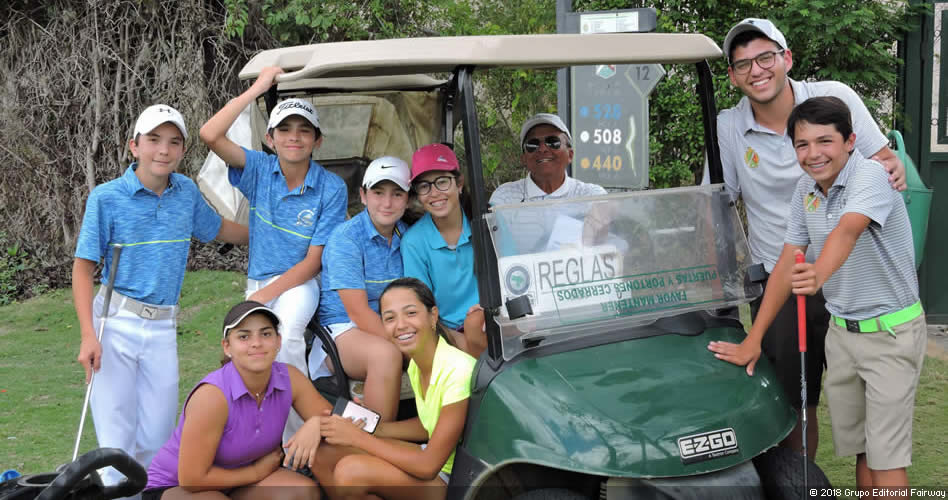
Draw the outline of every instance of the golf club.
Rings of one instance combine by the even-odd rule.
[[[807,450],[807,399],[806,360],[806,299],[804,295],[797,295],[798,342],[801,362],[801,413],[802,417],[801,434],[803,461],[803,493],[805,498],[808,494],[807,473],[807,463],[808,459]],[[802,253],[797,253],[795,256],[796,263],[803,263],[805,258]]]
[[[105,324],[109,314],[110,303],[122,248],[122,245],[114,244],[112,247],[112,259],[108,282],[106,288],[103,309],[103,314],[99,326],[97,334],[97,339],[101,344]],[[79,426],[79,428],[72,458],[73,463],[77,459],[81,437],[87,412],[90,397],[95,377],[95,370],[93,369],[85,395]]]

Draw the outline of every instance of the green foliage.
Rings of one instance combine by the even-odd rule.
[[[14,301],[17,295],[17,287],[16,274],[32,267],[31,259],[25,250],[17,244],[10,241],[5,233],[0,232],[0,305],[5,305]]]
[[[623,0],[574,0],[573,7],[576,12],[651,7],[658,11],[658,32],[702,32],[720,45],[730,26],[746,17],[769,17],[783,30],[793,51],[794,65],[790,75],[797,80],[831,79],[850,84],[864,99],[868,108],[885,124],[892,124],[894,110],[880,117],[881,103],[894,95],[899,62],[891,48],[914,24],[913,16],[921,9],[896,2],[846,0],[658,0],[651,2]],[[241,33],[248,16],[262,15],[273,36],[285,45],[330,41],[441,35],[489,35],[519,33],[555,33],[555,0],[455,2],[451,0],[368,0],[360,3],[347,0],[263,0],[226,0],[228,33]],[[556,72],[497,69],[478,74],[479,110],[484,171],[490,185],[521,177],[517,139],[520,124],[534,112],[556,112]],[[670,187],[694,183],[704,163],[704,142],[693,73],[689,68],[666,68],[670,72],[652,94],[650,117],[651,187]],[[726,60],[712,61],[718,110],[733,106],[741,96],[728,82]]]
[[[882,102],[894,96],[899,64],[892,45],[917,23],[914,18],[924,7],[909,7],[901,2],[845,0],[660,0],[653,2],[618,0],[580,0],[574,2],[574,11],[585,11],[652,7],[658,11],[658,32],[701,32],[720,45],[731,26],[745,17],[769,18],[782,30],[793,53],[794,65],[789,75],[796,80],[838,80],[850,85],[862,98],[873,115],[884,124],[892,125],[894,109],[881,116]],[[652,155],[650,178],[653,187],[666,187],[687,184],[700,175],[704,159],[701,123],[694,119],[701,114],[694,94],[695,82],[685,75],[679,76],[670,73],[652,94],[650,147]],[[718,111],[733,106],[742,95],[728,84],[726,60],[722,59],[712,62]]]

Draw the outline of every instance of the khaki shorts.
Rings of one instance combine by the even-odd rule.
[[[875,470],[888,470],[911,466],[912,424],[916,390],[926,350],[927,328],[923,314],[913,320],[892,328],[896,335],[894,339],[887,331],[868,333],[852,333],[830,321],[825,343],[825,354],[827,365],[824,390],[830,411],[832,435],[837,456],[851,456],[866,453],[868,468]]]

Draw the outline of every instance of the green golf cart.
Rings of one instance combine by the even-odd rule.
[[[740,342],[745,336],[736,308],[760,295],[761,286],[748,280],[746,269],[752,264],[737,209],[724,190],[715,127],[716,111],[708,61],[723,56],[715,42],[700,34],[639,33],[598,35],[530,35],[427,38],[332,43],[263,51],[241,70],[241,79],[254,79],[263,67],[276,65],[288,72],[247,114],[249,147],[261,149],[266,113],[283,97],[302,97],[315,103],[326,138],[315,159],[344,178],[354,192],[369,161],[384,154],[409,159],[413,149],[432,142],[463,145],[461,159],[473,200],[472,234],[481,305],[487,310],[488,349],[477,362],[467,420],[449,484],[449,498],[799,498],[802,494],[802,457],[776,446],[797,422],[766,359],[749,378],[742,368],[716,360],[706,348],[710,341]],[[477,106],[477,74],[495,68],[553,69],[569,66],[655,63],[691,72],[700,104],[712,185],[606,194],[602,196],[488,207],[482,168]],[[219,169],[201,174],[208,199],[232,200],[233,207],[219,210],[238,219],[242,209]],[[328,396],[348,393],[349,382],[339,369],[333,378],[314,382]],[[827,486],[825,476],[810,463],[809,487]],[[332,358],[339,362],[332,340],[313,327]]]

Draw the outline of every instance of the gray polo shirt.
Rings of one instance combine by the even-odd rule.
[[[814,179],[805,175],[798,182],[790,202],[790,214],[785,240],[788,244],[801,246],[810,245],[817,256],[821,253],[828,236],[836,227],[841,217],[847,213],[858,213],[870,218],[870,225],[863,231],[845,262],[824,284],[823,291],[829,312],[844,319],[853,320],[868,319],[899,310],[913,304],[919,300],[912,233],[907,211],[901,195],[890,187],[887,174],[878,162],[864,158],[856,149],[824,197]]]
[[[600,195],[606,194],[605,189],[598,185],[577,180],[567,175],[563,184],[552,193],[546,193],[533,181],[529,173],[525,178],[503,184],[496,189],[490,198],[489,204],[493,206],[552,199],[571,198]]]
[[[559,241],[578,241],[582,235],[582,225],[588,205],[584,203],[558,205],[551,207],[546,205],[538,206],[522,206],[514,211],[507,211],[504,217],[509,225],[507,239],[516,242],[515,247],[505,247],[512,251],[516,248],[515,253],[530,253],[556,249]],[[545,193],[532,179],[529,173],[525,178],[503,184],[497,188],[490,198],[490,206],[497,206],[517,204],[548,200],[561,200],[608,194],[601,186],[576,180],[567,175],[563,184],[552,193]],[[561,232],[551,239],[554,231]]]
[[[749,99],[745,95],[736,106],[719,113],[717,121],[719,140],[725,185],[732,198],[743,197],[749,228],[749,245],[754,262],[763,263],[768,272],[772,270],[782,249],[791,196],[798,180],[805,175],[798,163],[791,139],[786,133],[779,135],[756,122]],[[845,102],[851,110],[857,149],[872,155],[887,145],[887,141],[857,94],[846,85],[835,81],[813,82],[798,82],[790,79],[796,105],[813,96],[836,96]]]

